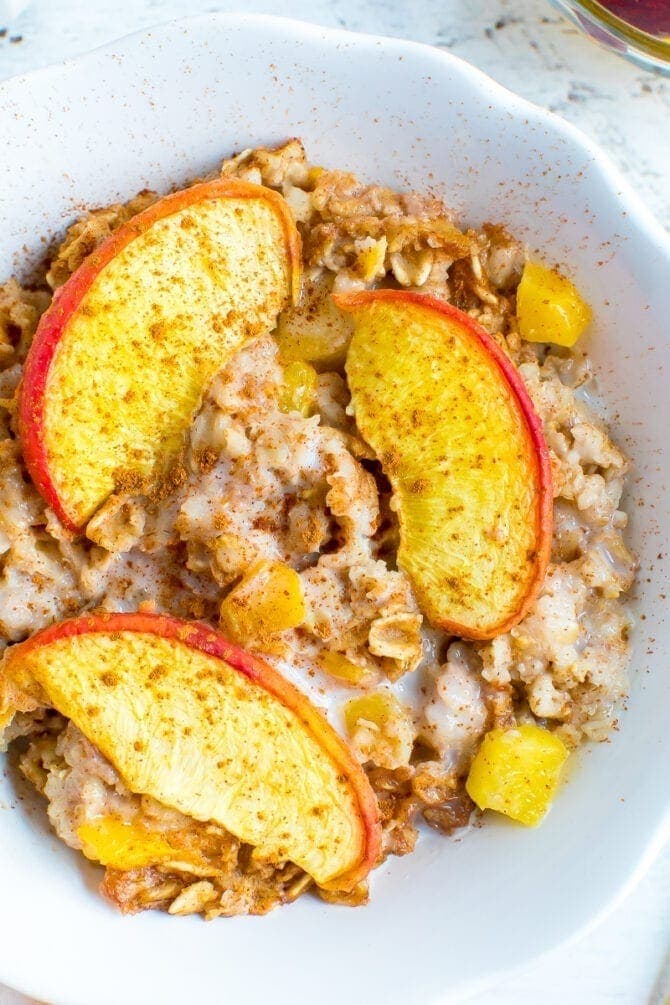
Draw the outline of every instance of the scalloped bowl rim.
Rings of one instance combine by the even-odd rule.
[[[459,80],[473,90],[473,105],[491,102],[488,106],[530,126],[539,125],[550,136],[558,138],[583,159],[585,168],[606,189],[608,197],[626,219],[629,235],[646,245],[664,269],[670,270],[670,238],[608,158],[587,136],[564,120],[513,94],[462,59],[427,45],[393,38],[356,34],[282,18],[259,15],[214,14],[182,19],[132,34],[83,55],[0,83],[0,95],[11,102],[26,103],[25,93],[47,81],[63,89],[96,66],[104,69],[105,61],[137,58],[143,44],[156,55],[162,38],[172,42],[180,38],[185,47],[205,26],[222,46],[227,34],[255,34],[269,50],[289,42],[310,47],[315,64],[321,59],[325,65],[337,50],[375,52],[411,60],[448,81]],[[593,926],[624,897],[670,836],[670,804],[659,804],[653,827],[634,838],[635,850],[621,873],[611,877],[609,888],[597,898],[597,903],[574,909],[572,918],[543,943],[541,938],[526,952],[522,949],[505,962],[498,960],[489,968],[483,963],[480,973],[454,977],[441,960],[432,959],[430,978],[416,981],[411,998],[405,981],[397,980],[397,997],[384,994],[388,1001],[437,1001],[441,994],[469,994],[523,968],[558,945],[572,941]],[[35,973],[20,956],[0,960],[0,979],[35,996],[73,1005],[112,1001],[106,991],[97,998],[91,985],[83,998],[80,983],[53,982],[50,973]],[[225,942],[227,925],[252,926],[254,939],[281,938],[282,911],[265,919],[218,922],[222,946]],[[139,939],[147,938],[153,949],[167,937],[163,921],[147,924],[141,920],[123,922],[134,929]],[[262,986],[275,991],[275,1001],[290,1001],[299,984],[294,984],[291,995],[271,971],[245,1000],[260,1001]],[[413,857],[386,865],[381,873],[402,873],[411,883]],[[338,1000],[341,977],[332,975],[331,986],[324,989],[323,1003]],[[169,993],[171,983],[167,978],[152,987],[161,990],[164,1003],[176,1001],[176,992]],[[352,922],[351,933],[367,938],[365,923]],[[64,855],[70,881],[79,868]],[[322,909],[310,911],[327,927]],[[213,988],[217,968],[215,963],[208,978]],[[391,944],[386,962],[393,962],[394,948]],[[443,850],[446,857],[453,851],[453,842]],[[180,927],[184,922],[170,919],[170,924]],[[669,764],[667,743],[662,753]],[[310,925],[310,914],[305,914],[306,924]],[[267,932],[261,932],[258,926],[267,926]],[[186,925],[199,924],[190,918]],[[39,959],[39,946],[33,947]],[[87,889],[85,897],[94,897]]]

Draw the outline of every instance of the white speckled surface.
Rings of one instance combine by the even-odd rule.
[[[13,22],[0,40],[0,78],[26,71],[86,50],[129,31],[190,13],[233,9],[283,14],[356,30],[402,36],[441,45],[472,62],[517,93],[554,110],[580,127],[608,151],[662,222],[670,227],[670,79],[651,76],[594,47],[542,0],[408,0],[292,0],[230,4],[168,0],[38,0]],[[565,1005],[640,1005],[651,1000],[652,988],[670,936],[670,857],[667,852],[623,905],[605,923],[571,949],[556,952],[524,974],[508,980],[495,991],[471,1000],[477,1005]],[[27,1001],[0,989],[0,1005]],[[507,905],[495,909],[503,926]]]

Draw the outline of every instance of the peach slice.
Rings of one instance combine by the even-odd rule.
[[[422,610],[434,625],[467,638],[486,639],[504,632],[521,619],[536,596],[545,574],[551,544],[552,490],[550,463],[541,425],[517,370],[492,338],[469,316],[433,297],[404,291],[380,290],[336,296],[338,307],[353,314],[355,330],[345,367],[359,429],[377,455],[393,489],[400,530],[398,565],[408,574]]]
[[[283,197],[269,189],[241,181],[224,179],[198,184],[161,199],[119,229],[89,257],[57,293],[42,318],[26,362],[19,406],[19,425],[28,471],[43,497],[69,529],[80,532],[100,504],[117,487],[135,487],[164,477],[179,448],[206,386],[233,351],[258,334],[272,329],[279,313],[299,292],[300,240]]]
[[[206,625],[152,614],[102,614],[80,617],[50,627],[7,651],[0,672],[0,720],[9,718],[14,710],[50,706],[70,719],[117,769],[131,792],[148,795],[198,821],[215,821],[241,840],[254,846],[258,857],[275,862],[289,860],[304,869],[323,888],[351,890],[374,866],[380,850],[380,825],[376,798],[355,756],[306,697],[266,663],[235,646]]]

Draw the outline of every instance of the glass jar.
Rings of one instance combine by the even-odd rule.
[[[579,0],[552,0],[554,6],[566,13],[580,29],[605,47],[626,57],[646,69],[654,69],[670,75],[670,0]]]

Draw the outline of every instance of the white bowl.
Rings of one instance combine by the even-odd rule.
[[[275,19],[223,15],[178,22],[124,40],[79,59],[12,81],[0,88],[2,151],[0,277],[43,253],[42,236],[57,233],[84,207],[126,198],[145,185],[165,187],[210,167],[231,150],[300,135],[314,160],[399,186],[438,189],[468,222],[504,221],[549,263],[561,262],[592,303],[596,315],[591,348],[617,436],[636,461],[631,490],[632,540],[642,557],[636,605],[644,617],[634,635],[631,699],[612,742],[582,754],[547,821],[536,831],[492,821],[458,841],[424,833],[415,855],[388,861],[374,876],[372,902],[364,909],[335,908],[308,898],[266,917],[206,923],[153,913],[122,919],[94,893],[99,875],[51,836],[40,810],[29,812],[8,779],[0,821],[0,880],[3,926],[0,979],[58,1005],[217,1001],[338,1004],[351,1000],[424,1005],[475,988],[553,947],[596,919],[640,873],[669,831],[667,775],[670,768],[670,638],[664,618],[668,585],[665,536],[670,525],[670,471],[664,450],[670,426],[670,241],[600,152],[583,136],[557,118],[520,100],[453,56],[417,44],[353,35]]]

